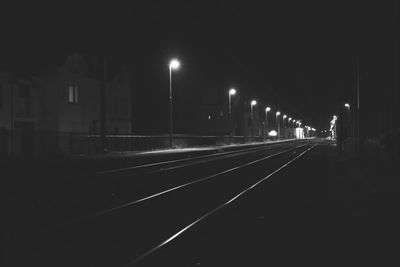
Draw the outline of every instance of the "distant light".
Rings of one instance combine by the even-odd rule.
[[[229,95],[235,95],[236,94],[236,90],[233,88],[232,87],[229,91]]]
[[[276,114],[278,116],[281,114],[280,111],[277,111]]]
[[[211,119],[211,115],[208,115],[208,119],[210,120]]]
[[[174,69],[178,69],[180,66],[180,62],[176,59],[172,59],[169,64],[170,68],[176,70]]]
[[[289,123],[292,119],[290,116],[288,119]]]
[[[255,106],[257,103],[257,101],[256,100],[252,100],[251,102],[251,106]]]
[[[333,120],[337,120],[337,116],[335,115],[333,115]]]
[[[343,105],[348,108],[350,108],[350,104],[346,103]]]
[[[270,136],[277,136],[277,132],[274,130],[271,131],[267,134]]]
[[[287,116],[288,115],[283,115],[283,119],[285,119]]]
[[[296,123],[296,120],[293,120],[293,123]]]
[[[316,129],[315,128],[311,128],[312,131],[316,131]]]
[[[270,107],[266,107],[265,111],[266,109],[266,112],[268,112],[272,109]]]

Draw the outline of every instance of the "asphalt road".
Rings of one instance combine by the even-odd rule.
[[[256,147],[247,147],[233,153],[198,155],[187,157],[164,158],[97,172],[81,175],[60,175],[38,189],[36,203],[30,203],[30,221],[20,225],[32,225],[22,232],[18,240],[25,243],[21,246],[15,245],[17,252],[11,251],[13,261],[34,266],[295,266],[329,266],[348,265],[341,262],[346,254],[353,255],[352,245],[359,245],[346,237],[345,232],[336,227],[339,220],[331,212],[328,201],[329,193],[326,176],[331,170],[325,159],[329,145],[320,140],[308,140]]]

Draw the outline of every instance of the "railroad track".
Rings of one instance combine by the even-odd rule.
[[[48,257],[48,265],[55,264],[52,260],[65,256],[66,251],[72,259],[82,259],[82,267],[86,264],[100,266],[132,266],[141,265],[146,266],[146,260],[156,252],[188,231],[204,221],[210,216],[244,196],[251,190],[259,185],[294,162],[314,147],[314,143],[307,142],[293,147],[285,147],[271,154],[260,156],[258,153],[257,158],[213,174],[192,180],[123,204],[106,209],[69,221],[54,228],[41,232],[41,246]],[[58,246],[48,246],[57,242]],[[167,171],[160,170],[161,174]],[[47,266],[44,262],[42,266]],[[105,255],[114,255],[109,257]]]
[[[291,142],[275,144],[274,145],[248,148],[232,151],[183,159],[163,161],[150,164],[140,165],[87,174],[78,178],[74,177],[73,181],[60,183],[58,191],[50,191],[50,194],[40,202],[52,204],[52,209],[46,212],[50,215],[59,213],[58,218],[49,221],[56,225],[51,228],[96,217],[119,209],[128,207],[140,202],[210,179],[223,175],[272,157],[291,151],[294,145],[298,147],[308,143],[300,141],[295,143]],[[239,161],[240,165],[232,167],[232,160]],[[198,168],[194,174],[190,168],[194,167]],[[61,199],[62,204],[57,203],[56,199]],[[76,217],[67,221],[67,217]],[[57,222],[63,220],[68,222],[57,223]]]

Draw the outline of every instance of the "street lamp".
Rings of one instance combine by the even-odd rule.
[[[267,106],[265,109],[265,123],[266,131],[266,135],[267,137],[269,132],[268,121],[268,112],[271,111],[271,108]]]
[[[276,114],[276,121],[278,133],[278,140],[280,137],[280,122],[278,118],[279,115],[281,114],[280,111],[277,111]]]
[[[172,70],[176,70],[179,69],[180,65],[180,62],[176,59],[172,59],[169,64],[169,69],[170,87],[170,95],[169,99],[170,109],[170,119],[169,144],[170,148],[172,148],[173,138],[173,115],[172,117],[173,112],[173,108],[172,91]]]
[[[232,118],[231,114],[232,110],[231,103],[231,97],[236,94],[236,90],[233,88],[231,88],[228,93],[229,103],[229,113],[228,111],[229,115],[229,140],[231,143],[232,129]]]
[[[251,141],[253,141],[253,140],[254,132],[253,134],[254,129],[253,112],[253,108],[257,103],[257,101],[256,100],[252,100],[250,104],[251,110]]]
[[[285,120],[287,117],[287,116],[285,113],[283,116],[283,125],[285,128]]]
[[[253,108],[257,103],[257,101],[256,100],[252,100],[251,103],[251,120],[253,120]]]
[[[233,88],[232,87],[229,91],[228,95],[229,99],[229,114],[231,114],[231,97],[236,94],[236,90]]]
[[[288,119],[289,135],[290,139],[291,138],[293,134],[293,132],[291,128],[293,128],[291,126],[291,122],[292,118],[290,117]]]
[[[347,108],[348,112],[348,123],[349,135],[352,136],[352,131],[350,115],[350,105],[349,103],[346,103],[343,105]]]

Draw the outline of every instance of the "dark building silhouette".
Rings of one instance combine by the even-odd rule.
[[[18,75],[4,72],[0,74],[0,146],[4,147],[2,154],[20,154],[24,155],[66,153],[85,153],[94,149],[89,146],[95,146],[98,141],[100,114],[100,88],[101,84],[97,65],[90,65],[81,54],[71,54],[62,65],[42,73],[38,76],[28,75]],[[106,133],[111,134],[126,134],[131,133],[131,116],[130,81],[126,71],[122,70],[106,81]],[[93,135],[92,142],[88,142],[90,135]]]

